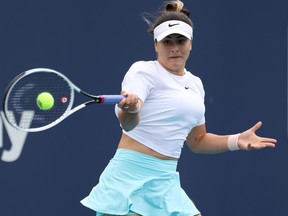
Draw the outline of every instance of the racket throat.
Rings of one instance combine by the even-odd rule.
[[[80,92],[88,97],[92,98],[93,100],[86,102],[85,105],[89,105],[98,103],[102,104],[100,103],[104,103],[104,97],[100,96],[97,96],[93,95],[81,90]]]
[[[95,99],[86,102],[85,104],[86,106],[94,104],[99,104],[104,103],[104,99],[100,98],[93,98]]]

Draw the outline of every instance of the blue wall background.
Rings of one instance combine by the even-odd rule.
[[[186,0],[185,4],[191,11],[191,16],[196,26],[191,56],[186,68],[196,75],[201,77],[206,91],[206,122],[208,131],[221,134],[235,133],[247,129],[259,120],[264,122],[258,135],[278,138],[277,148],[250,152],[234,152],[215,155],[196,155],[185,146],[179,164],[183,187],[205,216],[221,215],[226,216],[288,216],[288,175],[287,116],[287,24],[288,2],[284,0],[245,0],[239,1],[217,0],[191,1]],[[150,60],[155,58],[152,37],[146,32],[147,26],[141,19],[141,13],[156,10],[163,1],[157,0],[115,1],[87,1],[64,0],[58,1],[12,0],[0,2],[0,91],[2,95],[10,80],[19,73],[35,67],[47,67],[61,71],[79,86],[89,92],[97,94],[119,94],[122,77],[133,62],[139,60]],[[86,196],[97,181],[100,174],[114,153],[121,133],[113,108],[102,105],[90,107],[72,116],[52,129],[39,133],[25,135],[7,128],[0,117],[0,215],[7,216],[25,215],[30,216],[66,216],[79,215],[84,216],[95,215],[92,211],[80,205],[79,200]],[[22,151],[11,153],[15,139],[20,138],[25,141]]]

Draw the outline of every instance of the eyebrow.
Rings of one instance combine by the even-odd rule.
[[[187,38],[185,36],[181,35],[180,35],[176,37],[176,39],[183,38]],[[172,39],[172,37],[168,35],[166,38]]]

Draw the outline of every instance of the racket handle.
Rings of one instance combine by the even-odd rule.
[[[104,95],[100,96],[102,97],[101,103],[106,104],[114,104],[119,103],[122,99],[126,98],[124,96],[120,95]]]

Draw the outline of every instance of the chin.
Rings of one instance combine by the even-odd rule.
[[[172,64],[170,68],[174,70],[175,71],[181,71],[183,67],[183,64]]]

